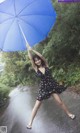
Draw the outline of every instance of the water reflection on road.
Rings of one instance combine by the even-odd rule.
[[[31,113],[33,107],[35,102],[36,96],[36,88],[24,87],[22,88],[17,88],[10,92],[9,97],[10,95],[10,101],[9,105],[4,113],[0,119],[0,125],[5,126],[7,126],[8,132],[9,133],[30,133],[28,132],[35,133],[80,133],[80,123],[79,125],[80,116],[73,121],[66,116],[66,115],[61,108],[57,105],[53,99],[54,98],[50,98],[47,100],[43,101],[43,103],[38,112],[36,117],[34,121],[32,130],[26,129],[26,126],[29,120]],[[75,98],[71,93],[67,91],[62,94],[61,95],[62,98],[68,106],[70,110],[74,111],[76,114],[77,116],[80,111],[80,98],[78,97]],[[77,107],[77,111],[76,109]]]

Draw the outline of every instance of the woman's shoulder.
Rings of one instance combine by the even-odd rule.
[[[49,66],[47,66],[44,68],[50,69]]]

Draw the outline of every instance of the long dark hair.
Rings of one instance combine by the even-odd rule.
[[[36,54],[32,56],[32,58],[35,64],[35,58],[42,60],[41,61],[42,66],[45,67],[46,65],[44,61]],[[36,63],[35,65],[39,68],[39,67]]]

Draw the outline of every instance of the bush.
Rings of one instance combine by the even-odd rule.
[[[66,85],[71,86],[76,85],[80,83],[80,67],[78,66],[74,66],[76,65],[72,64],[68,66],[67,65],[67,69],[66,66],[62,68],[56,68],[58,67],[55,68],[54,66],[54,71],[52,67],[52,74],[53,76],[58,82],[63,83]]]
[[[4,106],[7,102],[8,98],[9,98],[8,95],[10,91],[10,87],[9,87],[5,85],[0,83],[0,107]]]
[[[8,86],[12,87],[16,86],[17,79],[16,81],[15,76],[14,74],[10,72],[10,73],[5,72],[3,73],[2,73],[0,78],[0,82],[5,85],[6,84]]]
[[[74,66],[75,65],[70,65],[68,68],[68,70],[65,76],[66,82],[67,83],[70,85],[76,85],[80,83],[80,67]]]

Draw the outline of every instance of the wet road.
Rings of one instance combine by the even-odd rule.
[[[31,130],[27,129],[26,130],[26,126],[29,120],[31,113],[33,107],[35,102],[36,96],[36,90],[35,88],[25,87],[23,88],[16,88],[9,94],[10,98],[11,96],[9,105],[2,116],[1,115],[0,122],[0,126],[7,126],[8,133],[80,133],[80,97],[77,95],[73,93],[68,91],[68,90],[62,93],[60,96],[71,111],[77,115],[75,116],[77,116],[75,120],[70,120],[72,119],[68,118],[64,111],[60,108],[52,97],[47,100],[44,101],[37,114],[35,120],[34,118],[33,126]]]

